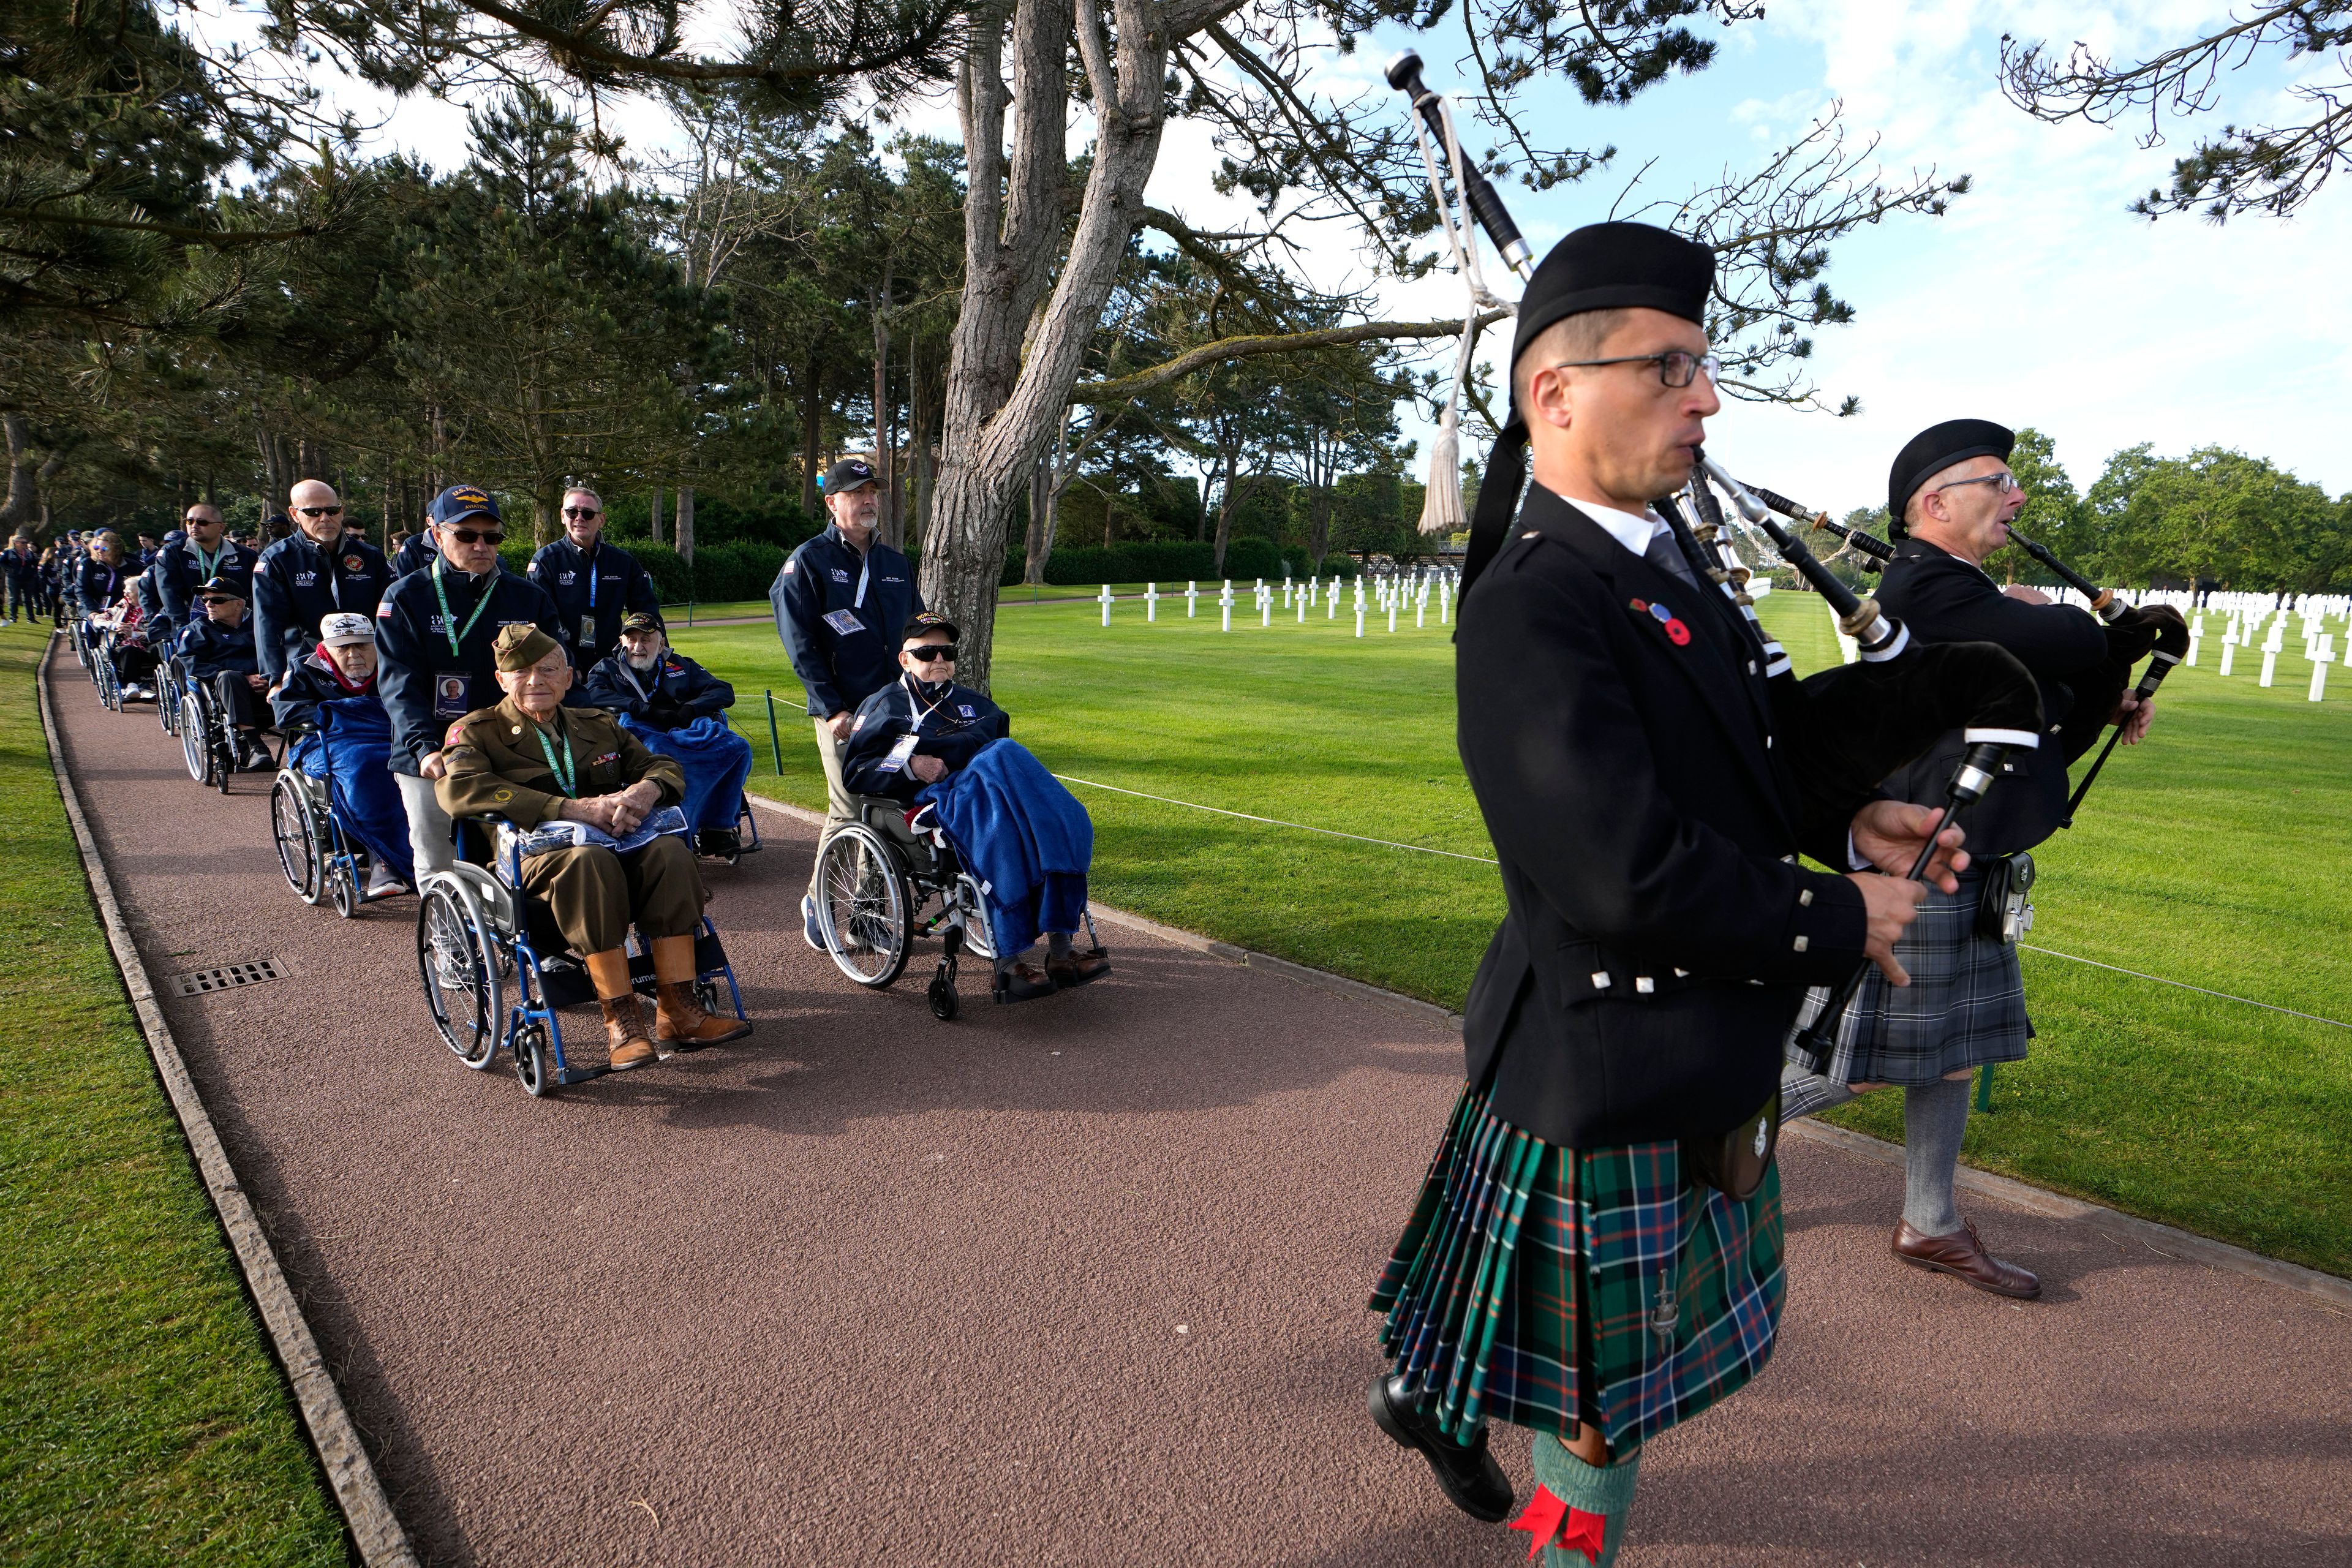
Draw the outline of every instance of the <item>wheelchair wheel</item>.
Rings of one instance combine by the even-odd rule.
[[[338,862],[328,868],[324,875],[329,887],[334,910],[339,916],[346,920],[355,918],[362,902],[361,892],[354,873],[347,865]]]
[[[173,688],[163,670],[159,668],[152,682],[156,694],[156,710],[160,727],[167,734],[176,734],[178,726],[178,702]]]
[[[830,954],[842,973],[859,984],[877,989],[890,985],[905,969],[910,945],[909,919],[911,903],[902,869],[893,851],[875,831],[862,824],[846,824],[835,833],[820,856],[818,914]]]
[[[955,986],[946,974],[942,973],[934,977],[928,987],[927,1001],[935,1016],[941,1021],[952,1021],[957,1017],[960,1008],[960,997]]]
[[[201,785],[211,784],[213,775],[214,755],[199,699],[194,693],[185,693],[180,699],[179,735],[182,741],[186,769],[192,780]]]
[[[487,1067],[495,1053],[503,1016],[503,990],[496,965],[496,954],[467,905],[446,883],[428,888],[420,903],[416,945],[420,974],[430,1010],[443,1041],[466,1065],[478,1070]]]
[[[550,1059],[551,1053],[545,1026],[534,1020],[518,1029],[512,1042],[511,1054],[517,1078],[527,1093],[535,1098],[545,1098],[555,1087]]]
[[[324,866],[315,824],[299,786],[291,780],[283,776],[274,782],[271,795],[272,831],[279,863],[291,889],[307,904],[316,906],[323,891]]]

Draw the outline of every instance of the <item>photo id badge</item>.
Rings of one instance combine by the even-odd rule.
[[[461,717],[472,710],[469,700],[470,676],[466,673],[436,675],[433,713],[436,718],[453,719]]]
[[[898,772],[903,769],[908,758],[913,754],[920,737],[911,733],[898,738],[886,757],[877,766],[882,772]]]
[[[823,617],[825,623],[839,635],[846,636],[864,630],[863,624],[851,610],[837,610],[827,614]]]

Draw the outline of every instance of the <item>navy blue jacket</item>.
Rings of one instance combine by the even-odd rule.
[[[1999,785],[1959,815],[1971,854],[1979,858],[2030,849],[2056,831],[2069,792],[2062,736],[2079,700],[2112,706],[2119,684],[2108,675],[2109,640],[2106,629],[2091,612],[2063,604],[2035,605],[2010,597],[1979,568],[1917,538],[1899,542],[1875,595],[1885,610],[1898,617],[1924,642],[1983,641],[1996,643],[2016,656],[2037,680],[2048,731],[2036,752],[2009,753]],[[1966,746],[1956,730],[1885,784],[1890,794],[1908,802],[1939,801]]]
[[[659,594],[646,570],[625,551],[600,539],[592,560],[566,536],[542,546],[534,555],[526,573],[555,603],[562,626],[561,636],[578,669],[588,669],[617,648],[620,621],[628,613],[641,612],[659,617]]]
[[[320,621],[326,615],[341,611],[371,616],[394,578],[389,562],[373,545],[346,534],[331,551],[320,547],[299,531],[268,545],[262,552],[252,574],[252,608],[262,669],[274,682],[316,647]]]
[[[232,628],[204,616],[180,631],[174,649],[194,676],[203,680],[226,673],[247,675],[258,673],[252,618],[249,615]]]
[[[584,686],[587,702],[637,720],[656,730],[677,730],[698,718],[718,716],[734,704],[736,695],[730,684],[714,676],[694,660],[673,650],[666,650],[653,671],[640,672],[624,668],[624,657],[617,653],[598,662],[589,673]]]
[[[899,673],[897,657],[905,623],[924,606],[907,557],[876,541],[862,557],[843,540],[835,525],[822,533],[802,544],[789,558],[769,591],[778,633],[805,689],[810,714],[816,719],[858,708],[867,697],[896,680]]]
[[[379,695],[373,683],[362,692],[354,692],[342,685],[325,663],[325,657],[314,647],[304,658],[291,666],[270,699],[278,725],[282,731],[298,724],[317,724],[320,706],[325,701]]]
[[[534,624],[552,637],[558,635],[555,608],[544,593],[523,577],[500,567],[475,579],[451,569],[439,574],[458,630],[473,616],[486,589],[494,597],[453,654],[443,623],[431,567],[399,578],[376,606],[376,639],[381,660],[377,688],[392,720],[391,769],[417,777],[423,755],[439,750],[448,725],[465,713],[494,705],[501,692],[496,679],[493,646],[499,631],[508,625]],[[454,682],[445,694],[442,682]]]
[[[983,746],[1010,733],[1010,717],[987,697],[952,682],[936,703],[928,696],[919,698],[911,676],[903,677],[867,697],[860,706],[842,758],[845,784],[855,794],[888,797],[910,804],[922,784],[900,760],[890,755],[904,736],[918,736],[911,754],[937,756],[953,769],[964,768]]]
[[[437,553],[430,530],[425,528],[414,533],[402,543],[393,557],[393,567],[395,578],[402,578],[422,570],[430,564]]]
[[[210,575],[218,575],[235,584],[251,605],[253,572],[259,556],[252,550],[223,538],[212,574],[205,572],[192,542],[185,536],[166,544],[153,571],[158,588],[163,616],[176,628],[205,618],[201,609],[191,603],[196,591]]]
[[[119,598],[123,584],[136,574],[127,566],[107,566],[87,555],[79,563],[73,580],[76,595],[85,615],[94,614],[110,606]]]

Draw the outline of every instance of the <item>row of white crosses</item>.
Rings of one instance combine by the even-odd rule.
[[[2304,656],[2313,668],[2306,700],[2315,702],[2324,700],[2327,667],[2336,660],[2336,634],[2326,629],[2330,620],[2344,620],[2347,645],[2352,643],[2352,596],[2226,593],[2209,594],[2202,607],[2191,609],[2191,639],[2188,663],[2198,663],[2207,612],[2223,617],[2222,647],[2218,674],[2231,676],[2237,648],[2259,647],[2263,656],[2258,684],[2264,689],[2274,685],[2277,663],[2291,623],[2299,619]]]
[[[1407,573],[1390,574],[1368,580],[1360,575],[1354,581],[1355,636],[1363,637],[1368,610],[1387,615],[1389,632],[1396,632],[1400,615],[1410,608],[1415,629],[1425,629],[1433,602],[1439,626],[1450,625],[1452,608],[1459,592],[1459,570],[1444,566],[1424,566]],[[1327,620],[1336,620],[1342,601],[1344,578],[1335,575],[1327,581],[1312,577],[1299,583],[1286,575],[1279,590],[1284,608],[1294,611],[1297,624],[1305,625],[1309,609],[1320,604]],[[1172,592],[1163,595],[1152,581],[1142,596],[1148,623],[1156,623],[1160,600],[1181,596],[1187,601],[1186,618],[1195,618],[1203,590],[1193,579],[1180,596]],[[1276,589],[1261,577],[1248,592],[1263,627],[1271,627]],[[1224,580],[1221,588],[1208,591],[1220,610],[1222,631],[1230,632],[1236,596],[1233,580]],[[1103,627],[1109,627],[1116,596],[1106,584],[1097,597]]]

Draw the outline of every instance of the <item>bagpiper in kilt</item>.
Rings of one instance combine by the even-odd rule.
[[[1784,1290],[1780,1187],[1769,1160],[1782,1039],[1807,986],[1836,984],[1868,957],[1884,963],[1920,898],[1920,884],[1805,868],[1796,852],[1840,868],[1908,868],[1935,814],[1889,800],[1812,799],[1791,767],[1764,644],[1705,570],[1687,527],[1649,505],[1685,483],[1717,399],[1703,325],[1715,265],[1707,248],[1649,226],[1608,222],[1571,233],[1537,268],[1517,316],[1510,419],[1491,456],[1470,538],[1456,641],[1460,752],[1496,851],[1508,911],[1481,963],[1465,1007],[1465,1084],[1404,1230],[1371,1295],[1391,1365],[1370,1389],[1370,1415],[1391,1438],[1420,1452],[1452,1502],[1489,1521],[1510,1515],[1514,1489],[1487,1446],[1496,1419],[1533,1429],[1536,1493],[1516,1522],[1556,1564],[1613,1561],[1644,1443],[1740,1388],[1769,1362]]]
[[[2031,590],[2003,589],[1982,568],[2030,498],[2008,467],[2015,435],[1991,421],[1957,418],[1923,430],[1896,457],[1890,476],[1890,531],[1899,542],[1875,596],[1924,643],[1992,642],[2012,652],[2034,677],[2053,744],[2009,756],[2001,785],[1959,816],[1974,859],[1955,893],[1931,891],[1894,953],[1912,982],[1898,990],[1870,974],[1840,1020],[1826,1054],[1806,1050],[1801,1037],[1826,1003],[1826,993],[1811,995],[1786,1045],[1783,1118],[1799,1117],[1848,1100],[1860,1089],[1898,1086],[1905,1095],[1906,1201],[1891,1248],[1901,1260],[2011,1298],[2035,1299],[2040,1282],[2032,1270],[1992,1256],[1958,1208],[1954,1188],[1975,1071],[2025,1058],[2032,1035],[2015,938],[2030,919],[2031,851],[2058,829],[2067,809],[2067,768],[2115,721],[2136,742],[2151,716],[2126,689],[2132,665],[2153,647],[2168,609],[2119,611],[2111,624]],[[1927,799],[1964,748],[1957,730],[1885,785],[1897,798]]]

